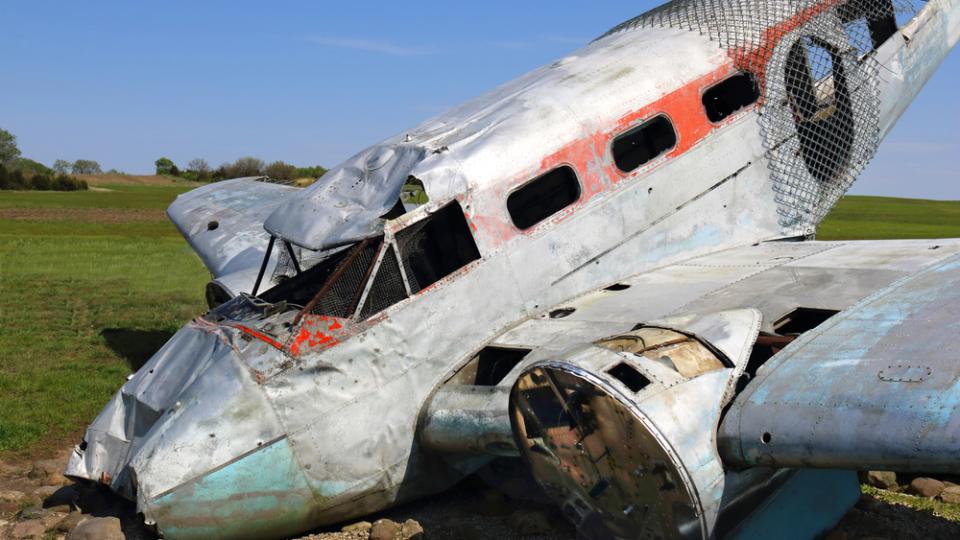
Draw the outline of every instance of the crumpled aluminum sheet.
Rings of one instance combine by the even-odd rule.
[[[309,187],[274,210],[262,225],[267,231],[297,245],[313,250],[332,248],[379,234],[383,228],[383,215],[388,213],[399,200],[400,192],[414,166],[421,161],[427,153],[425,148],[413,145],[396,144],[372,147],[356,155],[324,175],[323,180]]]

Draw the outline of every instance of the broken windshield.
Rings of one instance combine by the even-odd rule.
[[[348,318],[352,316],[363,292],[383,242],[383,236],[364,240],[332,254],[320,262],[296,276],[285,280],[271,289],[259,295],[261,299],[272,303],[283,302],[302,308],[301,315],[306,314],[324,315],[342,318]]]

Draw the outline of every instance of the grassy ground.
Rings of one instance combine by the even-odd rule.
[[[940,201],[859,196],[850,196],[842,199],[818,230],[817,239],[824,240],[858,239],[931,238],[960,237],[960,201]]]
[[[191,316],[203,311],[203,285],[209,279],[202,265],[161,211],[186,187],[110,186],[111,191],[66,193],[0,192],[0,217],[5,209],[18,208],[15,219],[0,219],[0,457],[24,456],[78,441],[82,430],[135,367]],[[38,220],[30,219],[30,209],[36,209]]]
[[[203,287],[209,275],[162,212],[177,195],[191,188],[192,184],[160,182],[141,184],[131,183],[100,186],[103,191],[71,192],[0,192],[0,458],[23,457],[52,450],[79,440],[82,431],[129,374],[188,319],[204,310]],[[844,199],[820,230],[821,239],[860,238],[900,238],[960,236],[960,203],[851,197]]]
[[[918,510],[955,522],[960,522],[960,505],[945,503],[941,501],[912,495],[879,489],[868,485],[862,485],[861,491],[887,503],[901,505]]]

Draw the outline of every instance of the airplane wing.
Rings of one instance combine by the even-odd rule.
[[[477,356],[477,382],[483,368],[523,355],[497,385],[509,387],[509,398],[490,389],[488,400],[477,403],[483,392],[454,385],[439,390],[427,411],[421,441],[432,449],[501,455],[509,433],[534,478],[589,537],[631,537],[643,528],[686,531],[689,538],[713,527],[718,538],[783,537],[782,512],[807,512],[819,518],[789,523],[791,537],[813,537],[824,532],[822,523],[835,523],[860,494],[854,470],[886,468],[903,471],[958,471],[960,362],[950,345],[960,326],[960,240],[861,242],[772,242],[737,248],[656,269],[566,302],[504,333]],[[755,510],[750,486],[757,486],[767,499],[763,510]],[[803,510],[797,501],[816,503]]]
[[[929,274],[960,256],[960,239],[834,242],[773,242],[741,247],[649,271],[562,304],[539,317],[531,318],[496,337],[477,357],[478,365],[495,363],[511,365],[492,380],[453,378],[433,401],[424,423],[424,442],[441,452],[474,450],[479,440],[506,441],[511,439],[506,393],[524,371],[537,362],[565,357],[571,350],[655,321],[712,318],[721,312],[749,311],[758,314],[757,323],[751,323],[753,338],[763,334],[770,368],[761,374],[785,373],[776,379],[788,390],[793,371],[771,367],[777,363],[800,365],[802,361],[786,360],[792,345],[775,354],[792,337],[802,333],[804,342],[825,331],[819,325],[857,310],[857,304],[890,287],[897,287],[916,276],[952,274],[942,272]],[[745,410],[730,411],[729,418],[749,414],[758,421],[767,418],[766,406],[777,399],[759,388],[773,388],[757,378],[748,387],[752,390],[738,397],[736,406]],[[750,360],[753,343],[741,344],[742,352],[725,352],[738,366]],[[827,357],[820,356],[821,366],[805,366],[811,378],[826,376]],[[857,330],[861,335],[870,332],[896,339],[898,333],[879,334],[888,330],[880,319],[875,330]],[[471,415],[483,419],[475,433],[462,429]],[[457,385],[492,384],[486,400],[474,388]],[[849,383],[854,392],[868,384],[858,372]],[[780,410],[782,424],[790,423],[796,411],[784,406]],[[814,419],[821,402],[809,402],[806,414]],[[742,430],[745,438],[761,438],[751,428]],[[726,435],[728,440],[740,441],[739,432]],[[821,430],[841,429],[838,421],[831,427],[821,425]],[[897,391],[890,391],[885,396],[896,400]],[[839,361],[831,364],[836,370],[845,364]],[[729,419],[723,429],[737,425]],[[836,388],[846,388],[844,381],[838,381]],[[719,334],[732,335],[738,332],[724,330]],[[890,434],[880,428],[875,435]]]
[[[269,234],[264,230],[263,224],[268,215],[300,188],[265,181],[251,177],[218,182],[182,194],[172,203],[167,212],[169,217],[214,276],[229,284],[230,295],[249,291],[263,258],[269,239]],[[232,275],[237,279],[228,279]]]
[[[695,315],[747,308],[758,309],[763,317],[761,331],[769,333],[800,333],[810,329],[832,315],[846,310],[873,293],[938,263],[960,252],[960,239],[931,240],[767,242],[728,250],[651,270],[564,303],[545,316],[528,320],[495,339],[495,343],[505,346],[546,346],[556,350],[607,336],[642,322],[668,317]]]
[[[955,472],[960,441],[960,355],[956,344],[960,331],[960,256],[955,256],[886,287],[805,334],[771,359],[733,404],[720,429],[719,443],[726,462],[742,466],[814,467],[934,472]]]

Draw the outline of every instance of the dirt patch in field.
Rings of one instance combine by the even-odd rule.
[[[175,180],[168,177],[153,175],[110,174],[109,174],[103,174],[99,175],[74,175],[76,178],[84,180],[91,186],[106,185],[162,185],[167,186],[174,185],[199,186],[204,184],[183,180]]]
[[[154,209],[119,209],[97,208],[0,208],[0,220],[29,221],[77,221],[114,224],[125,223],[161,221],[167,220],[164,210]]]

